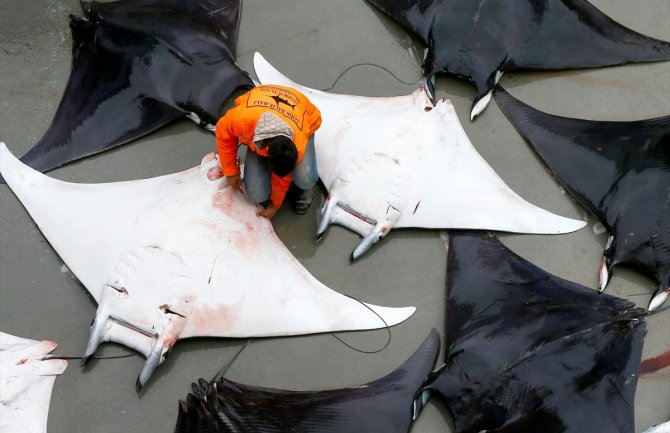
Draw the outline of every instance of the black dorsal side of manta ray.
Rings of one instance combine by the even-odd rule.
[[[606,227],[611,236],[602,258],[599,287],[604,289],[615,266],[622,264],[630,265],[655,278],[660,285],[650,304],[649,310],[657,309],[670,295],[670,116],[627,122],[581,120],[556,116],[539,111],[521,102],[499,87],[495,94],[496,102],[504,113],[571,195]]]
[[[500,73],[518,70],[553,70],[590,68],[670,59],[670,43],[642,35],[617,23],[585,0],[508,0],[502,1],[468,0],[367,0],[417,36],[427,45],[428,52],[423,65],[424,74],[428,77],[443,72],[469,81],[477,87],[477,96],[472,106],[471,119],[484,110]]]
[[[175,433],[220,433],[247,432],[282,433],[286,432],[319,433],[361,432],[374,433],[408,433],[415,415],[421,408],[421,400],[415,402],[422,384],[431,371],[437,358],[440,344],[438,333],[434,328],[412,356],[393,372],[382,378],[363,385],[334,390],[306,392],[272,389],[240,384],[223,378],[209,383],[203,379],[192,385],[193,393],[188,395],[186,401],[180,401],[178,418]]]
[[[136,139],[174,120],[189,114],[203,125],[216,123],[221,105],[236,88],[253,86],[250,77],[235,64],[237,35],[241,6],[241,0],[122,0],[108,3],[82,2],[83,17],[70,15],[73,44],[71,73],[64,94],[51,125],[42,138],[21,160],[42,173],[77,159],[109,149]]]
[[[454,232],[450,235],[448,255],[446,325],[446,363],[428,378],[425,389],[442,398],[453,415],[456,433],[494,432],[499,433],[614,433],[634,433],[634,396],[646,326],[643,309],[635,308],[631,302],[603,294],[549,274],[513,253],[495,238],[473,232]]]

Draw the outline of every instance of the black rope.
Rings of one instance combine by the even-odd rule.
[[[43,360],[61,359],[66,360],[80,360],[84,358],[80,356],[70,356],[50,355],[46,355],[40,359]],[[90,358],[96,360],[119,359],[132,357],[138,355],[135,353],[129,353],[131,354],[120,355],[105,357],[99,357],[95,356]]]
[[[250,340],[247,340],[247,341],[244,346],[241,347],[234,356],[223,368],[218,371],[210,382],[210,386],[214,383],[221,379],[223,376],[233,363],[239,356],[246,347],[250,344]]]
[[[384,324],[385,328],[387,331],[387,340],[383,347],[377,350],[372,351],[368,351],[359,349],[348,343],[333,333],[330,334],[343,344],[353,350],[360,353],[371,354],[378,353],[382,351],[387,348],[390,344],[392,337],[390,327],[381,315],[380,315],[369,306],[355,297],[347,295],[343,295],[358,302],[374,313]]]
[[[324,91],[332,90],[336,86],[339,81],[347,72],[355,67],[360,66],[371,66],[379,68],[385,71],[393,77],[398,81],[404,84],[409,85],[415,85],[422,81],[423,77],[419,78],[416,82],[407,82],[401,79],[388,69],[383,66],[371,63],[358,63],[350,66],[341,73],[333,83],[331,87],[320,89]]]

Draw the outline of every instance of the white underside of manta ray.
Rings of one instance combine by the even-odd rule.
[[[303,92],[321,110],[323,122],[315,135],[318,174],[329,191],[316,237],[321,236],[330,224],[341,224],[364,237],[350,257],[355,260],[392,229],[413,227],[428,228],[484,229],[523,233],[556,234],[572,232],[584,226],[586,222],[561,217],[529,203],[513,192],[474,149],[459,121],[451,101],[442,99],[433,105],[422,87],[406,97],[367,97],[332,94],[299,85],[278,72],[257,52],[254,57],[254,69],[261,83],[290,86]]]
[[[78,184],[62,182],[46,176],[21,163],[0,143],[0,172],[58,254],[99,304],[83,363],[92,356],[101,342],[110,341],[125,345],[143,354],[147,360],[137,382],[138,391],[178,339],[199,336],[237,337],[264,337],[379,328],[400,323],[413,314],[414,307],[389,308],[363,304],[329,289],[313,277],[286,248],[275,235],[269,220],[255,215],[255,207],[245,196],[225,184],[216,154],[206,155],[199,166],[176,174],[141,180],[102,184]]]
[[[42,359],[57,347],[57,343],[52,341],[38,341],[17,337],[0,331],[0,433],[46,433],[49,407],[53,385],[57,375],[63,373],[69,363],[65,360],[55,359]]]
[[[664,423],[651,428],[645,431],[644,433],[670,433],[670,421]]]

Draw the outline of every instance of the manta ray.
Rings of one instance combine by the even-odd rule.
[[[422,88],[407,96],[391,97],[366,97],[331,94],[301,86],[278,72],[257,52],[254,58],[254,67],[261,84],[272,83],[294,87],[306,94],[322,113],[323,123],[315,135],[315,142],[319,175],[328,192],[317,234],[318,239],[331,223],[341,224],[364,237],[351,254],[351,261],[358,258],[393,228],[411,227],[488,229],[512,232],[554,234],[572,232],[584,226],[584,222],[561,217],[528,203],[510,189],[474,149],[459,121],[452,103],[448,100],[441,100],[434,106]]]
[[[24,163],[43,172],[77,159],[115,147],[140,137],[176,119],[189,116],[203,126],[216,124],[222,104],[236,88],[250,88],[254,85],[248,75],[235,64],[236,42],[241,9],[240,0],[122,0],[113,2],[81,2],[84,17],[70,15],[73,44],[71,73],[63,96],[50,127],[38,143],[21,158]]]
[[[291,391],[265,388],[237,383],[223,378],[209,382],[202,379],[192,385],[193,392],[179,403],[179,411],[175,433],[222,433],[245,432],[280,433],[289,432],[318,433],[364,432],[375,433],[407,433],[420,407],[413,404],[424,381],[432,369],[439,351],[439,336],[434,328],[423,343],[410,358],[389,375],[369,383],[346,388],[322,391]]]
[[[443,399],[453,416],[456,433],[496,432],[501,433],[579,433],[590,432],[609,433],[634,432],[634,397],[646,326],[644,309],[637,308],[629,301],[606,295],[549,274],[510,251],[495,238],[471,232],[451,232],[448,251],[445,364],[428,378],[424,390]]]
[[[327,288],[309,273],[276,237],[268,219],[256,216],[255,206],[241,193],[226,185],[215,153],[205,156],[200,165],[180,173],[141,180],[102,184],[79,184],[63,182],[44,175],[17,160],[2,143],[0,147],[0,172],[57,253],[99,304],[82,363],[86,363],[101,342],[111,341],[128,346],[148,358],[135,384],[138,392],[178,339],[200,336],[236,337],[262,337],[379,328],[400,323],[413,314],[414,307],[390,308],[364,304]]]
[[[496,92],[495,98],[502,111],[574,198],[603,224],[610,234],[601,263],[599,275],[599,290],[604,290],[616,265],[628,264],[655,278],[659,282],[659,286],[649,305],[649,310],[657,310],[670,296],[670,116],[644,120],[623,122],[581,120],[556,116],[541,112],[517,100],[500,87]]]
[[[670,43],[645,36],[618,24],[585,0],[513,0],[497,1],[474,0],[367,0],[413,33],[428,47],[423,66],[424,73],[428,79],[441,72],[470,81],[478,90],[471,109],[471,121],[483,111],[490,101],[492,91],[504,72],[524,70],[537,71],[590,68],[670,59]]]
[[[48,354],[56,348],[57,343],[52,341],[38,341],[17,337],[0,331],[0,433],[47,433],[47,421],[52,389],[57,375],[63,373],[69,363],[65,360],[59,359],[46,359]]]

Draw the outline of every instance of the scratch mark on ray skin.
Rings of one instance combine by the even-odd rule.
[[[208,280],[208,284],[211,284],[211,282],[215,267],[218,257],[218,253],[217,253],[214,258],[210,272],[209,278]]]

